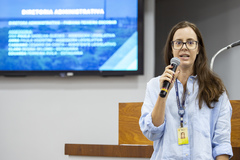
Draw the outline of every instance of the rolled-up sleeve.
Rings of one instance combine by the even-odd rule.
[[[154,141],[160,138],[163,134],[163,133],[165,126],[165,120],[163,124],[157,127],[153,125],[151,116],[151,112],[150,114],[146,115],[148,116],[142,117],[142,115],[139,122],[142,133],[146,136],[145,137],[152,141]]]
[[[159,79],[152,79],[151,81],[147,83],[147,88],[146,90],[144,102],[141,111],[141,116],[139,120],[139,122],[140,128],[142,132],[149,140],[154,141],[160,138],[163,134],[165,126],[165,120],[163,124],[157,127],[152,123],[152,111],[156,102],[158,95],[159,91],[155,88],[159,88],[158,80]]]
[[[223,95],[218,103],[220,108],[216,123],[212,142],[213,150],[213,155],[214,159],[218,156],[224,154],[228,154],[231,158],[233,155],[231,143],[231,124],[232,108],[229,100],[228,99],[226,94],[223,94]]]

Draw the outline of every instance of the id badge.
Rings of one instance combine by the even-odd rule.
[[[186,128],[178,128],[178,143],[179,145],[188,144],[189,143],[188,140],[188,129]]]

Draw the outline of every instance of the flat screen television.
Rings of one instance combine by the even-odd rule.
[[[143,75],[143,0],[36,0],[32,1],[26,0],[7,0],[1,2],[0,9],[0,76],[18,76],[41,75],[58,75],[62,76],[85,75],[102,75],[106,76],[117,75]]]

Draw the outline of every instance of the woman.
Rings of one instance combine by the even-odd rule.
[[[195,24],[185,21],[175,25],[170,32],[167,39],[164,51],[165,61],[167,65],[163,74],[150,80],[147,85],[145,99],[142,108],[142,114],[139,121],[140,127],[144,135],[150,140],[154,141],[154,151],[151,158],[153,160],[178,160],[182,159],[201,160],[210,160],[214,159],[221,160],[229,159],[233,154],[230,140],[231,130],[231,122],[232,108],[226,93],[226,89],[220,79],[211,72],[207,64],[207,58],[202,36]],[[166,97],[159,96],[160,90],[165,80],[171,83]],[[180,58],[180,63],[175,74],[171,69],[170,60],[174,57]],[[185,133],[186,137],[181,140],[181,132]]]

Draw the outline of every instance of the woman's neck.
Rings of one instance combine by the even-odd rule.
[[[185,69],[179,68],[180,72],[177,79],[181,82],[184,87],[184,90],[186,90],[187,81],[190,76],[192,75],[193,71],[189,69]]]

